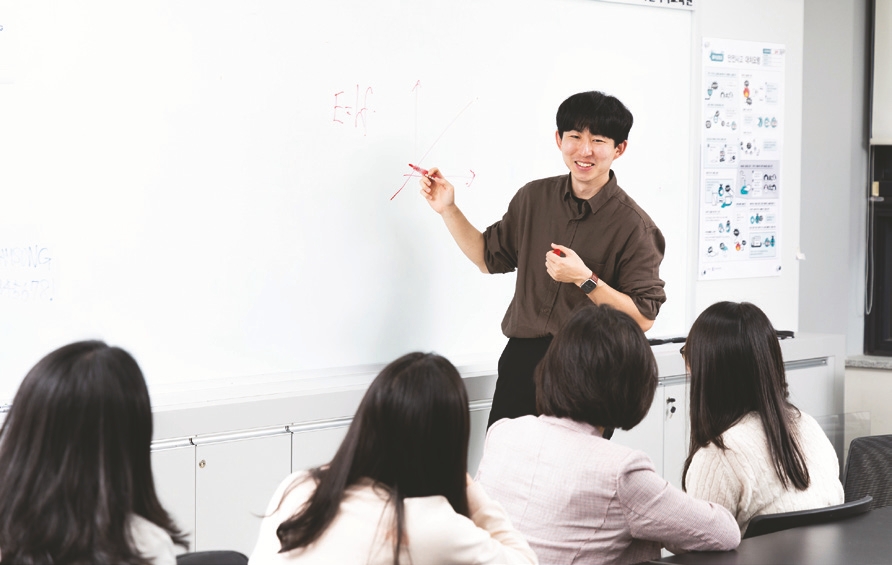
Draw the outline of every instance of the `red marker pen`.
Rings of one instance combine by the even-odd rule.
[[[561,257],[565,257],[566,256],[562,251],[558,249],[555,249],[553,250],[554,254],[555,254]]]
[[[416,171],[425,176],[429,176],[429,171],[410,163],[407,165],[409,166]]]

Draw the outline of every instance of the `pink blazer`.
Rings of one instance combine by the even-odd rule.
[[[477,478],[491,497],[503,505],[514,525],[526,538],[542,563],[626,564],[659,558],[661,546],[674,550],[728,550],[738,547],[741,533],[734,517],[722,506],[693,498],[671,485],[659,475],[645,453],[603,439],[599,431],[590,425],[562,418],[525,416],[521,418],[500,420],[489,429]]]

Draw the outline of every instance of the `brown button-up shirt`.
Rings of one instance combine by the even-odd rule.
[[[577,308],[590,303],[590,299],[574,284],[555,282],[546,271],[545,258],[552,242],[572,248],[592,270],[612,287],[630,296],[641,313],[649,319],[655,319],[666,297],[658,271],[666,248],[663,235],[648,215],[618,186],[615,176],[611,170],[609,182],[588,201],[573,197],[570,174],[530,182],[517,192],[502,219],[487,228],[484,233],[484,259],[490,274],[518,271],[514,296],[503,319],[502,330],[507,337],[527,338],[554,335]]]

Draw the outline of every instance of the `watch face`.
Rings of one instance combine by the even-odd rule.
[[[580,288],[586,295],[596,288],[597,284],[593,280],[589,279],[582,284]]]

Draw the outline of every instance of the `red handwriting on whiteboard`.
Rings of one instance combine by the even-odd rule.
[[[371,86],[367,87],[360,96],[360,85],[357,84],[355,90],[354,106],[342,105],[339,97],[344,96],[345,92],[341,91],[334,94],[335,99],[333,109],[333,122],[344,124],[344,120],[339,118],[352,117],[353,126],[356,130],[362,127],[363,135],[367,135],[367,114],[371,111],[369,107],[369,96],[374,94],[373,90]]]
[[[391,196],[390,200],[394,199],[408,183],[413,178],[417,178],[423,176],[428,176],[428,171],[418,168],[412,167],[420,172],[416,173],[406,173],[402,176],[407,177],[406,180],[400,188]],[[464,183],[465,187],[470,187],[476,177],[476,173],[470,169],[469,170],[470,175],[447,175],[451,178],[469,179]]]
[[[475,98],[470,101],[453,119],[439,135],[422,157],[416,160],[415,163],[420,163],[430,152],[437,144],[443,136],[448,130],[459,118],[477,99]],[[400,187],[389,199],[392,200],[402,191],[414,175],[410,174],[406,174],[406,179]],[[466,184],[466,186],[470,186],[476,176],[476,175],[471,169],[471,179]],[[420,86],[420,81],[417,81],[411,91],[415,91],[418,86]]]

